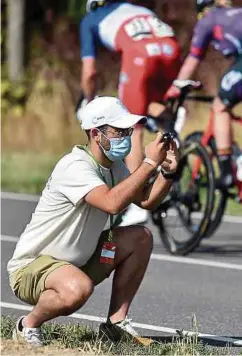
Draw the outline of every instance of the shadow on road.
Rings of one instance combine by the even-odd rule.
[[[235,245],[229,244],[229,241],[228,244],[221,246],[213,246],[207,245],[205,244],[201,246],[196,250],[192,253],[197,254],[195,253],[204,254],[213,254],[217,256],[220,256],[233,257],[238,254],[238,255],[242,255],[242,246]]]

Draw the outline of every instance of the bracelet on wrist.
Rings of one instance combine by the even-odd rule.
[[[165,179],[170,180],[174,180],[177,176],[177,171],[173,172],[170,173],[166,172],[161,168],[160,173]]]
[[[157,163],[151,159],[147,157],[142,161],[150,165],[155,169],[157,169]]]

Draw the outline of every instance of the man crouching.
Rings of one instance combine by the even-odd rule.
[[[42,345],[40,328],[43,323],[60,316],[71,314],[83,306],[93,292],[95,286],[100,283],[114,271],[111,298],[107,322],[100,325],[100,331],[113,341],[117,341],[124,335],[132,337],[139,341],[144,342],[133,328],[127,318],[128,310],[144,276],[152,250],[152,235],[146,227],[140,226],[118,227],[118,215],[133,202],[142,208],[151,210],[158,206],[169,190],[172,184],[172,179],[177,168],[178,158],[175,142],[169,143],[162,141],[162,134],[158,133],[154,141],[146,146],[144,160],[137,170],[131,175],[122,160],[131,152],[131,141],[132,127],[138,123],[146,122],[144,117],[130,114],[120,101],[113,97],[99,97],[90,102],[85,108],[78,110],[78,116],[88,136],[88,145],[75,147],[57,163],[46,185],[30,222],[21,236],[11,259],[8,263],[8,269],[11,287],[15,295],[24,302],[34,305],[33,310],[27,315],[21,317],[18,321],[13,335],[15,339],[23,339],[29,343],[38,346]],[[156,178],[151,185],[149,181],[155,174]],[[159,167],[161,173],[157,173]]]

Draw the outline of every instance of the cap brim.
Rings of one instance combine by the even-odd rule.
[[[124,129],[132,127],[136,125],[137,124],[146,124],[147,120],[148,119],[144,116],[136,115],[128,113],[128,114],[125,115],[117,119],[112,122],[110,122],[110,126],[112,126],[117,128]]]

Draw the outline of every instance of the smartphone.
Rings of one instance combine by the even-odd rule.
[[[172,133],[168,132],[166,133],[164,133],[162,137],[161,142],[164,142],[169,144],[169,143],[173,140],[174,136]]]

